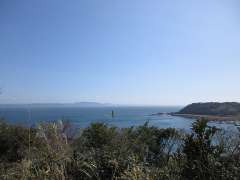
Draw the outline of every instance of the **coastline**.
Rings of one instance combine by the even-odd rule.
[[[155,115],[168,115],[181,117],[193,119],[199,119],[203,118],[210,121],[238,121],[240,120],[239,117],[235,116],[228,116],[212,115],[204,115],[190,114],[172,113],[174,112],[170,113],[162,113],[152,114]]]

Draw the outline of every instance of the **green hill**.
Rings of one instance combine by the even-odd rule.
[[[208,115],[225,116],[235,116],[240,114],[240,103],[234,102],[226,102],[222,103],[214,102],[210,102],[206,103],[194,103],[187,106],[178,112],[178,114],[184,114],[203,115]]]

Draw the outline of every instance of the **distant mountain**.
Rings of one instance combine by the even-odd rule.
[[[113,105],[109,103],[105,103],[91,102],[77,102],[72,105],[79,106],[85,106],[83,107],[90,106],[98,107],[101,106],[111,106]]]
[[[209,102],[205,103],[194,103],[189,105],[185,107],[176,114],[184,114],[203,115],[208,115],[225,116],[233,116],[240,115],[240,103],[234,102],[226,102],[222,103],[214,102]]]
[[[23,104],[0,104],[0,108],[19,108],[38,107],[104,107],[113,106],[113,104],[106,103],[90,102],[78,102],[74,103],[39,103]]]

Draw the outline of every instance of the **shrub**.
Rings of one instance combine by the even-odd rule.
[[[138,127],[122,128],[111,127],[101,123],[94,123],[82,130],[78,136],[74,138],[71,127],[62,121],[50,123],[42,123],[34,128],[26,128],[18,126],[9,125],[2,122],[0,125],[0,162],[0,179],[57,179],[111,180],[124,180],[128,179],[133,180],[171,180],[194,179],[198,180],[202,179],[206,180],[225,179],[230,180],[240,179],[240,141],[239,134],[229,136],[229,138],[219,130],[214,127],[209,127],[206,120],[198,120],[192,125],[192,134],[186,134],[174,129],[162,129],[149,126],[148,123]]]

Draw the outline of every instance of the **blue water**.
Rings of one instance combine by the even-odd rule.
[[[34,108],[27,109],[25,108],[0,108],[0,116],[6,120],[11,123],[32,126],[39,122],[44,121],[54,121],[62,119],[69,120],[75,127],[79,128],[88,126],[91,122],[102,122],[119,127],[127,127],[141,125],[148,121],[149,125],[153,125],[157,127],[164,128],[175,128],[187,130],[190,130],[192,123],[196,120],[185,118],[166,115],[151,115],[160,112],[174,112],[178,111],[181,107],[93,107],[89,108],[89,107],[84,108],[80,107],[61,107],[55,108],[51,107],[45,108]],[[225,123],[215,122],[210,122],[211,125],[227,129],[230,129],[234,127],[234,125]],[[113,118],[111,113],[113,109],[115,117]]]

